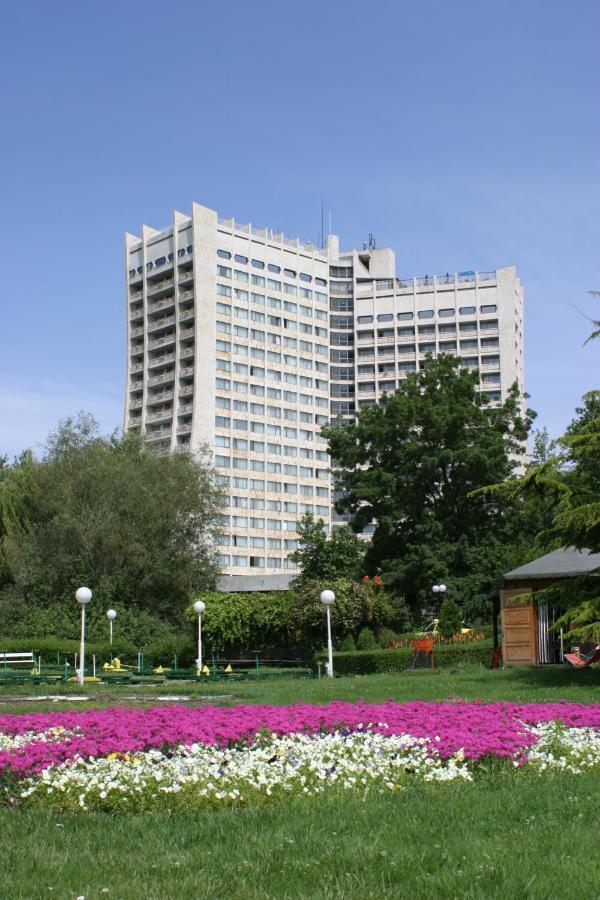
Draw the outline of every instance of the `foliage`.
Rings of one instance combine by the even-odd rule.
[[[334,652],[333,667],[336,675],[366,675],[378,673],[398,673],[410,668],[413,657],[413,651],[410,647],[396,649],[375,649],[350,653]],[[493,645],[489,639],[467,643],[458,643],[435,645],[435,668],[478,663],[488,666],[492,663]],[[325,660],[325,653],[317,653],[314,660]]]
[[[233,593],[211,592],[201,594],[207,605],[202,621],[203,639],[209,652],[220,654],[225,652],[261,650],[271,648],[287,648],[289,652],[311,652],[325,642],[325,617],[320,595],[323,588],[321,582],[306,582],[287,592],[253,593]],[[365,625],[379,626],[393,624],[402,617],[403,605],[395,603],[382,589],[375,590],[369,585],[342,580],[328,583],[337,596],[331,610],[332,637],[337,643],[349,634],[356,633]],[[196,619],[190,606],[187,613],[190,620]]]
[[[388,589],[403,597],[416,615],[431,601],[431,584],[443,580],[455,590],[455,596],[484,597],[494,591],[496,578],[504,570],[505,558],[521,540],[519,529],[523,523],[514,503],[501,496],[492,498],[473,493],[475,489],[511,478],[523,452],[533,413],[521,411],[521,400],[515,385],[500,408],[490,408],[477,390],[478,375],[460,368],[459,360],[446,356],[429,360],[423,371],[407,377],[394,395],[384,396],[379,404],[360,410],[355,424],[325,428],[342,497],[337,509],[351,511],[353,528],[359,531],[372,521],[376,527],[363,564],[368,574],[380,573]]]
[[[461,612],[458,606],[450,597],[446,597],[441,604],[439,619],[439,631],[444,638],[450,638],[460,630],[462,622]]]
[[[101,608],[120,603],[125,608],[138,608],[171,622],[181,620],[182,610],[191,592],[211,585],[215,573],[214,548],[215,523],[221,499],[211,470],[202,455],[182,454],[160,455],[136,435],[100,437],[97,424],[91,417],[81,414],[75,419],[66,419],[50,437],[39,462],[28,451],[11,466],[0,468],[0,576],[4,584],[4,607],[19,603],[40,609],[70,604],[74,611],[73,593],[80,584],[89,584],[94,592],[93,607]]]
[[[356,651],[356,644],[353,636],[354,635],[350,634],[345,637],[340,646],[340,652],[352,652]]]
[[[555,452],[537,465],[532,466],[523,477],[513,483],[495,486],[492,491],[514,500],[544,504],[547,511],[543,526],[537,535],[534,549],[537,553],[561,547],[570,547],[600,553],[600,391],[596,390],[586,394],[565,434],[557,441]],[[555,624],[556,628],[570,628],[569,637],[600,639],[600,583],[596,573],[557,583],[545,592],[545,598],[565,612]]]
[[[360,632],[356,644],[357,646],[357,650],[361,651],[374,649],[378,646],[372,630],[367,627],[363,627]]]
[[[385,628],[380,629],[377,635],[377,642],[381,648],[387,648],[393,642],[397,640],[397,635],[393,630],[383,627]]]
[[[9,638],[3,637],[0,641],[0,653],[9,652],[33,652],[36,658],[41,655],[43,664],[63,664],[66,660],[72,667],[74,659],[74,655],[79,653],[80,647],[79,640],[54,637],[31,637]],[[137,662],[138,646],[123,638],[116,638],[110,648],[109,640],[86,642],[86,667],[91,666],[92,656],[96,655],[98,664],[109,660],[111,656],[116,656],[128,664]],[[27,671],[22,665],[18,668]],[[2,670],[2,663],[0,663],[0,674]]]
[[[291,585],[297,586],[310,581],[331,581],[339,579],[354,580],[358,577],[365,550],[365,543],[346,526],[335,526],[328,538],[323,519],[315,520],[311,513],[306,513],[297,526],[299,545],[298,549],[290,554],[290,559],[299,566],[300,572]]]

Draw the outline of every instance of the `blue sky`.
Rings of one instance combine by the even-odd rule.
[[[318,236],[322,195],[344,247],[360,245],[369,232],[396,250],[398,275],[516,266],[526,288],[526,384],[540,425],[557,434],[566,426],[582,393],[599,385],[599,346],[581,347],[590,327],[583,314],[600,314],[600,303],[585,292],[599,286],[600,125],[597,56],[600,8],[596,2],[423,2],[335,0],[294,4],[268,0],[215,2],[27,2],[4,8],[0,77],[3,136],[0,146],[2,247],[5,255],[0,308],[0,454],[39,445],[58,420],[82,408],[95,414],[106,432],[122,423],[125,361],[123,232],[167,225],[174,207],[187,212],[192,199],[259,226],[279,227],[308,241]]]

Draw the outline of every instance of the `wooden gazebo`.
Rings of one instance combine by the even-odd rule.
[[[561,548],[506,573],[503,577],[503,587],[500,593],[503,640],[503,661],[505,666],[515,666],[519,665],[534,666],[558,661],[553,650],[552,636],[549,631],[551,615],[546,603],[536,604],[536,593],[559,581],[592,573],[600,568],[600,553],[592,553],[588,550],[577,550],[573,548]],[[507,601],[519,595],[530,595],[517,605],[511,605]]]

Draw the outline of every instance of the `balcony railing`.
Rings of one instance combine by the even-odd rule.
[[[172,418],[173,411],[170,409],[168,410],[162,410],[158,412],[147,415],[146,420],[148,422],[153,422],[162,420],[168,418]]]
[[[141,363],[136,363],[130,366],[130,373],[134,373],[138,372],[143,371],[144,366],[143,362]]]
[[[157,376],[153,376],[148,379],[148,386],[152,386],[169,382],[173,382],[175,377],[174,369],[173,371],[161,374]]]
[[[191,422],[184,425],[178,426],[177,429],[177,434],[186,434],[190,432],[191,432],[192,425]]]
[[[168,354],[163,356],[151,358],[149,359],[148,364],[149,367],[153,367],[169,363],[174,362],[175,358],[175,354]]]
[[[130,337],[135,337],[141,335],[143,335],[144,331],[144,327],[143,326],[139,326],[139,327],[132,328],[130,331]]]
[[[174,278],[169,278],[147,284],[147,294],[149,295],[161,290],[171,287],[174,283]]]
[[[148,405],[158,402],[169,400],[173,398],[174,394],[174,390],[172,389],[168,391],[163,391],[159,393],[149,394],[147,400]]]
[[[194,373],[194,366],[192,365],[190,366],[182,367],[179,372],[179,375],[182,376],[193,375]]]
[[[168,325],[175,322],[175,315],[173,315],[157,319],[148,320],[148,332],[152,332]]]
[[[174,305],[175,301],[174,296],[172,295],[168,297],[160,300],[157,300],[149,304],[148,308],[149,312],[153,312],[165,308],[169,307]]]
[[[164,438],[166,434],[170,434],[172,426],[168,425],[161,428],[155,429],[151,431],[147,431],[145,436],[147,440],[153,440],[160,439]]]
[[[193,298],[194,294],[194,290],[189,290],[185,291],[180,291],[179,296],[179,301]]]
[[[176,339],[176,335],[174,331],[172,334],[162,337],[151,340],[148,345],[149,349],[151,349],[170,344],[174,343]]]
[[[194,275],[193,268],[188,270],[179,272],[179,278],[178,276],[179,284],[193,279]]]

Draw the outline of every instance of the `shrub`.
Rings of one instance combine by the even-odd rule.
[[[51,636],[50,637],[4,638],[0,639],[0,653],[7,652],[27,652],[32,651],[36,657],[41,656],[43,664],[62,664],[66,659],[72,666],[74,655],[80,651],[80,644],[78,640],[70,639],[63,639]],[[130,642],[120,639],[115,639],[111,648],[108,642],[86,642],[86,665],[91,663],[91,656],[96,655],[98,665],[110,659],[111,654],[128,663],[137,663],[138,648]]]
[[[367,627],[363,627],[360,632],[356,644],[358,651],[362,651],[375,649],[377,646],[373,632]]]
[[[456,603],[450,598],[445,598],[441,605],[439,620],[439,628],[441,635],[445,638],[450,638],[460,630],[462,622],[462,618],[460,610]]]
[[[388,628],[382,628],[378,633],[377,638],[377,642],[382,648],[386,648],[390,646],[391,642],[396,641],[396,636],[395,632]]]
[[[334,673],[341,675],[362,675],[380,673],[398,673],[410,668],[413,657],[413,648],[383,649],[352,652],[335,652],[333,659]],[[443,668],[457,665],[482,664],[487,666],[491,664],[493,649],[492,641],[484,640],[476,642],[443,644],[436,646],[434,653],[435,668]],[[327,658],[325,653],[317,653],[315,657],[315,663],[319,660],[323,661]]]
[[[341,652],[355,652],[357,648],[354,638],[352,634],[348,634],[344,639],[341,644],[340,649]]]

